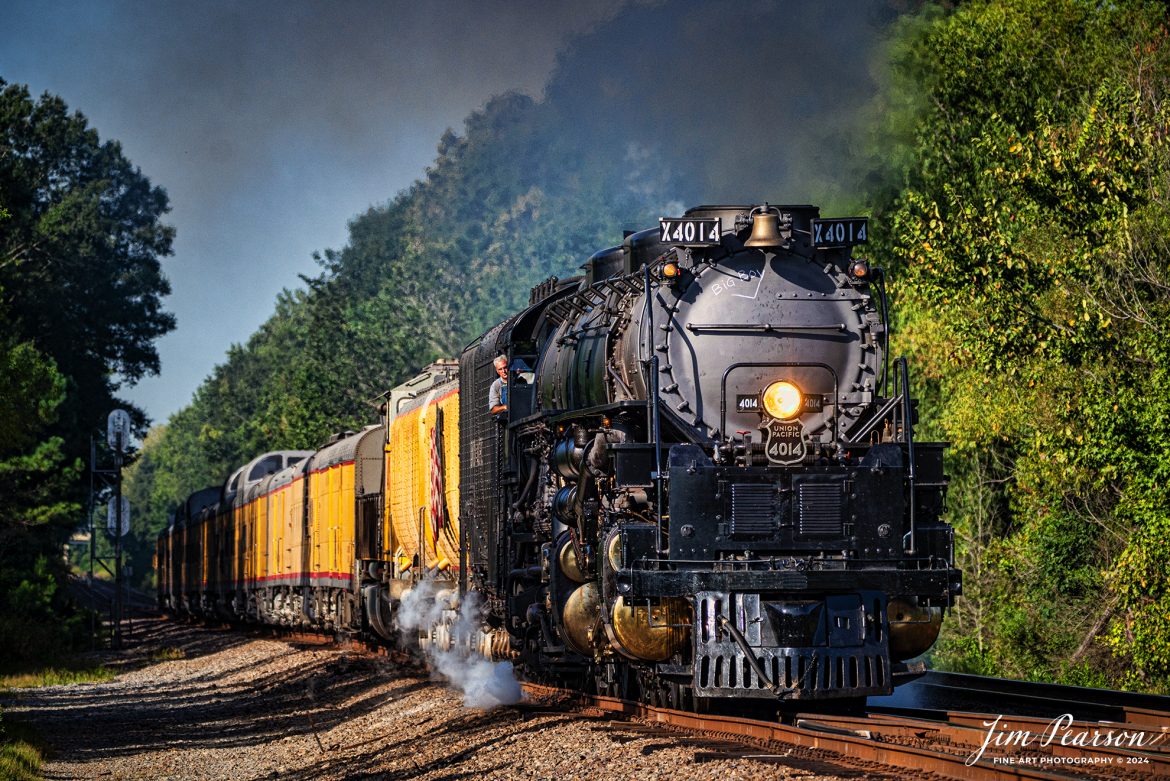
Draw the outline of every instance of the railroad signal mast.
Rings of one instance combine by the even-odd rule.
[[[100,477],[114,488],[114,495],[110,497],[107,507],[107,532],[114,542],[114,569],[111,573],[114,578],[114,597],[111,607],[111,622],[114,628],[111,642],[112,648],[120,648],[122,643],[122,619],[124,611],[124,586],[122,570],[122,538],[129,532],[130,520],[129,502],[122,494],[122,469],[131,434],[131,418],[125,410],[115,409],[109,415],[107,421],[107,447],[113,455],[113,469],[98,469],[97,447],[91,441],[91,465],[90,562],[89,571],[91,582],[93,577],[93,565],[95,560],[110,572],[101,557],[95,555],[95,541],[93,517],[93,476]]]

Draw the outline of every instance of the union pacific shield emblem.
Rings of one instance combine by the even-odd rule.
[[[770,420],[764,429],[765,437],[765,452],[768,461],[773,464],[788,465],[801,462],[805,455],[806,449],[803,434],[803,426],[798,422]]]

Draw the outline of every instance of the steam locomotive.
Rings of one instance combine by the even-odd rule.
[[[939,519],[945,499],[944,444],[916,441],[906,359],[890,360],[883,272],[852,252],[868,238],[865,218],[821,219],[815,206],[700,206],[589,257],[581,277],[548,280],[531,291],[529,306],[477,338],[456,361],[440,361],[384,396],[381,423],[338,436],[318,452],[284,451],[261,455],[224,484],[189,496],[157,544],[160,602],[175,611],[396,638],[395,612],[423,584],[436,595],[438,617],[411,636],[426,648],[466,644],[490,658],[511,660],[531,678],[569,682],[603,693],[693,709],[721,700],[848,701],[889,693],[911,659],[931,647],[962,582],[953,562],[953,529]],[[483,625],[472,638],[453,636],[459,606],[473,592],[484,604]],[[506,357],[502,412],[487,405],[500,356]]]

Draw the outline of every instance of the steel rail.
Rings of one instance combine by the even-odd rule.
[[[1026,698],[1030,700],[1052,702],[1062,702],[1122,710],[1132,710],[1137,714],[1170,714],[1170,697],[1164,696],[1058,684],[1016,680],[967,674],[933,671],[923,680],[930,685],[949,690],[962,690],[974,696]]]
[[[810,713],[796,716],[796,722],[867,734],[871,737],[911,739],[930,735],[940,737],[969,753],[982,746],[991,727],[999,734],[1028,734],[1030,754],[1037,756],[1050,756],[1066,759],[1095,755],[1111,758],[1110,768],[1126,768],[1140,764],[1140,772],[1170,777],[1170,755],[1165,753],[1170,746],[1170,727],[1145,731],[1132,725],[1109,722],[1075,721],[1054,725],[1054,720],[1037,717],[1006,716],[960,712],[931,713],[929,717],[913,717],[908,710],[901,714],[872,713],[860,718]],[[1135,733],[1141,733],[1143,745],[1133,750],[1111,745],[1066,745],[1082,733],[1087,736],[1096,733],[1102,737],[1110,733],[1122,740]]]
[[[1012,779],[1034,779],[1038,781],[1084,777],[1079,767],[1056,766],[1049,770],[1027,765],[994,763],[994,757],[986,756],[968,764],[969,751],[962,756],[905,745],[879,741],[864,733],[854,734],[842,729],[827,730],[719,715],[699,714],[652,706],[599,695],[590,695],[523,682],[522,688],[532,696],[557,697],[605,712],[636,718],[693,732],[756,742],[788,744],[808,749],[827,751],[857,762],[876,763],[890,768],[918,773],[935,773],[943,777],[973,781]]]

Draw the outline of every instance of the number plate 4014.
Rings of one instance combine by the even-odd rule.
[[[722,231],[720,219],[660,218],[660,241],[665,244],[670,244],[678,246],[714,246],[719,245]]]
[[[814,246],[818,248],[824,248],[850,246],[866,243],[868,239],[868,218],[838,218],[834,219],[812,219],[811,224]]]

